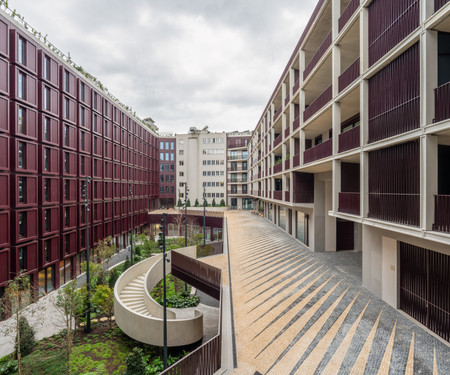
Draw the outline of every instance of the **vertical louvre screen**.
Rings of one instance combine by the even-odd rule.
[[[388,148],[375,151],[369,153],[369,217],[375,218],[407,225],[419,226],[420,220],[420,145],[418,140],[412,142],[398,145]]]
[[[412,245],[400,242],[400,308],[415,319],[446,340],[450,342],[450,280],[448,276],[450,273],[450,256],[438,253]]]
[[[419,44],[416,44],[410,48],[369,80],[369,142],[373,142],[415,129],[420,126],[420,65]]]

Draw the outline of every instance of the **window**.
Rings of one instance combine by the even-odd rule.
[[[69,127],[68,125],[64,125],[64,144],[65,146],[69,146]]]
[[[18,54],[17,59],[18,57],[18,62],[25,65],[26,63],[26,42],[24,38],[20,37],[19,36],[18,43]]]
[[[170,150],[174,150],[174,142],[170,142]]]
[[[19,106],[18,111],[18,132],[24,134],[26,133],[25,127],[26,117],[26,111],[24,107]]]
[[[50,254],[51,246],[51,240],[46,240],[44,243],[44,257],[45,263],[46,263],[50,262],[51,252]]]
[[[169,187],[167,185],[165,188],[165,191],[168,195],[169,191]]]
[[[44,212],[44,222],[45,230],[47,233],[50,229],[50,210],[48,209],[47,208]]]
[[[168,182],[169,182],[169,175],[166,175],[165,177],[165,181]]]
[[[49,111],[50,109],[50,88],[46,86],[44,86],[43,99],[43,105],[44,109]]]
[[[94,150],[94,153],[97,154],[97,146],[99,138],[98,137],[94,137],[94,141],[93,145],[94,147],[93,146]]]
[[[160,182],[164,182],[164,175],[160,175]]]
[[[48,148],[44,148],[44,170],[47,171],[50,169],[50,165],[49,167],[50,161],[50,149]]]
[[[26,255],[26,247],[21,247],[19,251],[19,264],[20,270],[24,270],[27,268]]]
[[[20,203],[24,203],[25,201],[26,182],[26,181],[25,177],[19,177],[18,182],[18,198]]]
[[[170,161],[174,161],[174,153],[170,153]]]
[[[163,194],[164,194],[164,188],[162,185],[160,188],[160,193]]]
[[[164,148],[164,142],[162,141],[160,141],[160,150],[163,150]]]
[[[168,172],[169,172],[169,164],[166,164],[165,167],[165,171]]]
[[[83,156],[81,156],[80,161],[80,174],[85,174],[85,157]]]
[[[107,105],[108,103],[106,99],[104,101],[104,116],[107,116],[108,114],[108,105]]]
[[[26,168],[25,163],[25,143],[23,142],[19,142],[18,145],[18,167],[21,168]]]
[[[65,119],[69,119],[69,100],[68,98],[64,98],[64,117]]]
[[[43,130],[44,140],[49,141],[50,139],[50,119],[48,117],[44,117],[44,122],[43,124],[44,128]]]
[[[21,237],[25,237],[26,235],[26,212],[20,212],[19,215],[19,236]]]
[[[80,107],[79,120],[79,125],[84,126],[85,124],[84,112],[84,108]]]
[[[69,180],[65,180],[64,183],[64,199],[67,200],[69,199],[69,189],[70,183],[69,185]]]
[[[180,160],[179,162],[179,166],[184,166],[184,161]]]
[[[168,150],[169,150],[169,142],[165,142],[165,149]]]
[[[170,167],[170,171],[173,172],[174,172],[174,164],[171,164]]]
[[[182,156],[184,155],[184,150],[179,150],[179,155]]]
[[[160,164],[160,171],[163,172],[164,170],[164,164]]]
[[[85,134],[84,132],[80,132],[80,148],[83,150],[85,150]]]
[[[85,100],[85,84],[81,82],[80,83],[80,91],[79,96],[80,94],[80,100],[83,101]]]
[[[69,225],[70,212],[70,208],[69,207],[65,207],[64,210],[64,222],[66,227],[70,226]]]
[[[168,161],[169,161],[169,153],[165,153],[165,160]]]
[[[179,142],[180,145],[183,145],[184,144],[184,140],[182,139],[180,139]]]
[[[173,183],[174,181],[174,177],[172,174],[170,177],[170,182]]]
[[[94,115],[93,120],[93,131],[97,132],[97,115]]]
[[[174,188],[172,185],[170,188],[170,192],[173,193],[174,193]]]
[[[164,154],[162,151],[160,154],[160,160],[164,160]]]
[[[47,202],[51,201],[50,200],[50,179],[46,178],[45,180],[44,178],[44,200]]]
[[[69,154],[70,153],[66,152],[64,154],[64,172],[67,173],[69,172]]]
[[[18,74],[18,97],[22,99],[25,99],[25,85],[26,79],[24,74],[20,72]]]
[[[66,70],[64,70],[64,90],[67,92],[69,92],[69,72]]]

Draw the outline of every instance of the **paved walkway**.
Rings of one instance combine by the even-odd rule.
[[[278,374],[450,374],[450,347],[423,329],[419,325],[385,303],[361,286],[357,263],[351,264],[360,254],[343,254],[344,263],[340,262],[339,254],[315,254],[265,219],[242,211],[227,213],[237,358],[237,367],[232,374]],[[215,263],[224,269],[223,259],[217,258]]]

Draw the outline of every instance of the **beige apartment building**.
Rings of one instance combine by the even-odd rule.
[[[249,143],[249,192],[267,218],[315,251],[362,251],[362,276],[364,285],[394,307],[404,311],[445,339],[450,340],[450,62],[450,3],[445,0],[374,0],[319,0],[313,14],[262,113]]]

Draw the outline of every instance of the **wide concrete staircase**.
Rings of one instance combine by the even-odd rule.
[[[146,316],[152,316],[145,304],[144,297],[144,286],[145,278],[146,274],[145,273],[138,276],[127,284],[123,289],[120,294],[120,298],[125,306],[126,306],[131,310]]]

